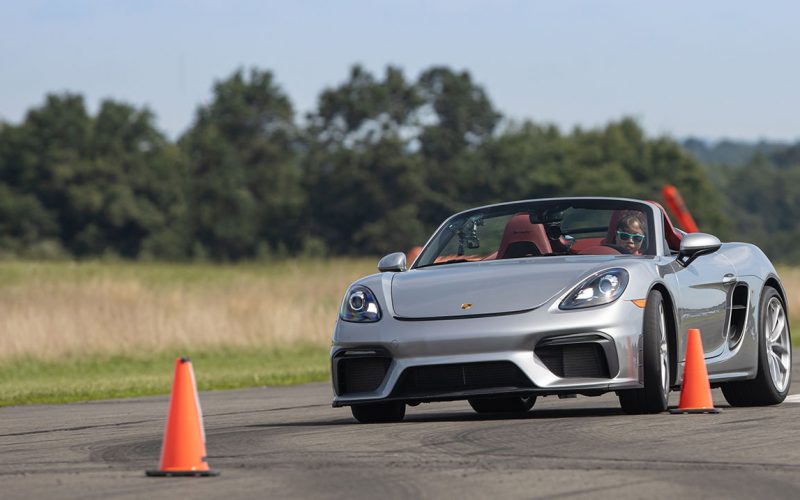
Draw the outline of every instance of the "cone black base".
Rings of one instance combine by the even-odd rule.
[[[721,413],[721,409],[711,408],[707,408],[703,409],[670,409],[668,413],[675,414],[716,414]]]
[[[219,476],[221,472],[215,471],[171,471],[151,470],[146,471],[146,475],[150,477],[206,477]]]

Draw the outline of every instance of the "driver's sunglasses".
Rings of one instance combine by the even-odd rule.
[[[622,241],[626,241],[633,240],[633,242],[638,244],[642,243],[645,238],[644,234],[633,233],[629,233],[620,231],[617,231],[617,237]]]

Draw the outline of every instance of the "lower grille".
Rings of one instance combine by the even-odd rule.
[[[399,396],[425,395],[481,389],[508,387],[519,388],[534,387],[531,382],[516,365],[510,362],[484,362],[474,363],[412,367],[404,371],[392,395]]]
[[[582,343],[578,344],[552,345],[537,347],[535,351],[536,356],[546,365],[549,370],[559,377],[566,378],[582,377],[591,378],[610,378],[607,361],[602,347],[596,343]]]
[[[389,358],[377,357],[362,357],[364,358],[342,359],[338,360],[338,393],[341,394],[374,391],[381,385],[386,374],[391,361]]]

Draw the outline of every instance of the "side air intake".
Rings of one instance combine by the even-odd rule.
[[[375,350],[349,350],[338,354],[333,358],[334,390],[339,395],[375,391],[382,384],[392,360],[387,353]]]
[[[745,284],[738,284],[732,292],[728,314],[728,341],[730,349],[734,349],[741,339],[742,339],[747,322],[749,303],[749,287]]]

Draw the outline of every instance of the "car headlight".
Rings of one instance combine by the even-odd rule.
[[[381,319],[381,311],[376,298],[371,290],[363,286],[355,286],[350,288],[344,298],[340,311],[340,319],[351,322],[375,322]]]
[[[560,304],[559,308],[563,310],[575,309],[608,304],[613,302],[621,296],[625,289],[629,281],[629,274],[625,269],[619,268],[614,268],[592,275],[575,288]]]

